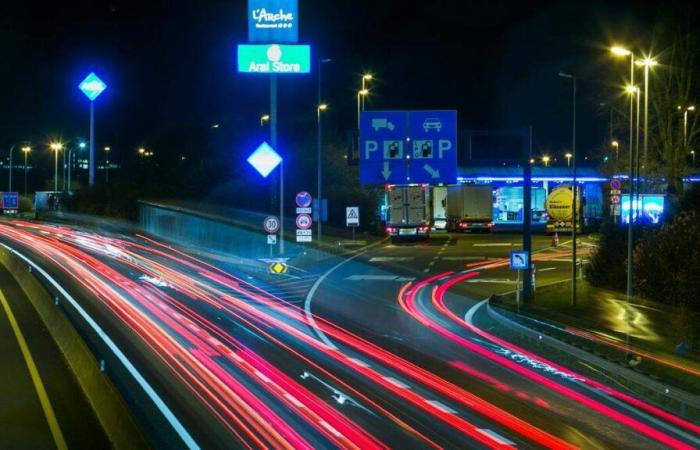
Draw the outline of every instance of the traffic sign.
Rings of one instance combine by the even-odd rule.
[[[620,204],[621,197],[619,196],[621,195],[612,195],[611,197],[610,195],[610,200],[611,204]]]
[[[78,87],[90,101],[94,101],[108,86],[92,71],[79,85]]]
[[[18,209],[18,192],[2,192],[0,195],[0,210],[4,213],[16,213]]]
[[[296,231],[296,235],[299,236],[311,236],[312,234],[312,230],[310,229],[297,229]]]
[[[305,230],[311,228],[312,224],[312,219],[310,215],[306,214],[301,214],[297,216],[296,220],[296,224],[297,228]]]
[[[297,193],[295,199],[297,207],[304,208],[310,207],[312,203],[312,196],[308,192],[304,191]]]
[[[610,189],[613,190],[619,190],[623,187],[622,186],[621,180],[617,179],[612,179],[610,182]]]
[[[354,206],[352,207],[346,207],[346,226],[359,226],[359,207]]]
[[[515,270],[526,270],[528,266],[529,252],[527,251],[517,250],[519,251],[511,251],[510,256],[510,269]]]
[[[280,222],[278,217],[274,216],[267,216],[264,220],[264,227],[265,231],[272,234],[275,233],[279,230],[280,226]]]
[[[248,157],[247,162],[253,166],[263,177],[267,177],[271,171],[275,169],[282,161],[281,156],[266,142],[264,142]]]
[[[267,243],[270,245],[276,245],[277,243],[277,235],[275,234],[271,234],[267,235]]]
[[[296,236],[296,242],[312,242],[312,236],[310,235],[300,235]]]
[[[445,111],[369,111],[361,113],[360,128],[360,182],[365,184],[406,183],[456,183],[457,147],[457,111]]]
[[[272,263],[268,266],[270,273],[277,274],[282,274],[287,272],[288,271],[288,267],[286,263],[278,261]]]

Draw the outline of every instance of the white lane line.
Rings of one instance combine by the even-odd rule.
[[[516,445],[516,443],[506,438],[492,430],[483,428],[481,429],[477,429],[479,432],[493,439],[499,443],[503,445],[514,446]]]
[[[430,269],[427,268],[422,271],[426,273],[429,272]]]
[[[304,404],[300,402],[297,398],[290,394],[285,392],[283,395],[286,399],[287,399],[298,408],[300,408],[304,407]]]
[[[557,269],[557,267],[548,267],[546,268],[541,268],[537,269],[537,272],[542,272],[546,271],[553,270]]]
[[[410,386],[393,377],[388,376],[384,376],[383,379],[396,386],[400,388],[406,389],[410,389]]]
[[[553,258],[551,259],[547,259],[547,261],[556,262],[564,262],[571,263],[573,259],[569,258]]]
[[[3,243],[0,243],[3,247],[23,260],[41,274],[71,305],[101,339],[136,381],[146,394],[160,411],[187,447],[191,449],[199,449],[199,446],[170,409],[152,387],[119,348],[97,323],[65,289],[53,278],[44,270],[24,255]]]
[[[352,275],[345,278],[346,280],[355,281],[393,281],[399,278],[395,275]]]
[[[338,437],[342,437],[343,435],[336,429],[324,420],[322,420],[318,422],[321,425],[332,433],[334,436]]]
[[[467,283],[483,283],[504,284],[512,284],[516,282],[513,280],[507,279],[485,278],[476,278],[474,279],[466,280]]]
[[[272,381],[267,376],[257,370],[255,370],[254,374],[264,382],[266,383],[270,383]]]
[[[348,357],[347,359],[352,362],[362,367],[363,367],[367,368],[371,366],[366,362],[360,359],[351,357]]]
[[[460,261],[464,260],[469,261],[485,261],[490,259],[490,258],[482,256],[445,256],[441,259],[448,261]]]
[[[426,402],[427,403],[441,410],[446,413],[453,414],[457,415],[459,413],[457,411],[444,404],[437,400],[425,400]]]
[[[402,261],[410,261],[414,259],[414,257],[373,257],[368,261],[373,262],[383,262]]]
[[[500,247],[511,246],[514,244],[510,243],[476,243],[472,245],[475,247]]]

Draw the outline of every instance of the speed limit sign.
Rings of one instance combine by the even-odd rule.
[[[271,233],[275,233],[279,230],[280,226],[280,222],[277,216],[267,216],[264,220],[264,230],[268,233],[273,234]]]

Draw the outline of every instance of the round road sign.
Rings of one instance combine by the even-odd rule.
[[[305,208],[311,206],[312,202],[312,197],[310,193],[303,191],[296,194],[295,200],[298,207]]]
[[[312,219],[310,215],[306,214],[299,214],[296,219],[296,222],[297,228],[302,229],[307,229],[311,228],[312,224]]]
[[[620,180],[618,179],[612,179],[610,182],[610,188],[613,190],[620,190],[622,186],[622,184]]]
[[[267,216],[264,220],[264,228],[266,232],[271,233],[275,233],[279,230],[280,226],[280,222],[277,216]]]

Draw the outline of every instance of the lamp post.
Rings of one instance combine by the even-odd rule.
[[[70,191],[72,188],[72,173],[73,153],[74,147],[71,146],[68,150],[68,190]],[[78,142],[78,148],[81,150],[86,149],[87,145],[84,141]]]
[[[27,167],[28,161],[28,154],[31,150],[31,146],[26,145],[21,148],[21,149],[24,154],[24,194],[26,197],[27,193],[27,177],[28,165]]]
[[[690,152],[692,160],[692,164],[694,167],[695,163],[695,150],[691,150]]]
[[[548,156],[543,156],[542,159],[543,164],[544,162],[545,167],[549,167],[548,166],[550,160],[550,157]]]
[[[317,72],[318,76],[317,93],[317,177],[317,200],[318,204],[317,237],[319,244],[322,239],[322,182],[322,128],[321,113],[327,109],[328,105],[322,102],[322,68],[323,64],[331,62],[331,58],[318,58],[318,68]]]
[[[373,79],[373,75],[368,73],[362,75],[361,87],[362,91],[367,89],[367,83]],[[365,109],[365,101],[364,96],[361,101],[361,110],[364,111]]]
[[[265,114],[260,117],[260,126],[263,127],[265,122],[270,120],[270,116],[269,114]]]
[[[360,128],[360,121],[361,103],[361,99],[362,99],[369,94],[369,90],[367,89],[360,89],[362,90],[358,91],[357,98],[357,123],[358,131]]]
[[[644,73],[644,123],[643,127],[644,131],[643,142],[643,163],[642,168],[645,168],[647,164],[648,152],[648,116],[649,94],[649,72],[650,68],[658,64],[657,61],[647,56],[646,58],[636,61],[637,66],[643,67]]]
[[[632,204],[634,197],[634,152],[633,139],[634,95],[634,53],[626,48],[618,47],[612,47],[610,52],[614,55],[623,57],[630,56],[630,82],[627,91],[630,95],[629,124],[629,152],[630,156],[629,167],[630,193],[629,192],[630,206],[628,213],[628,231],[627,254],[627,280],[626,292],[628,302],[631,302],[633,294],[633,268],[632,264],[633,254],[633,235],[632,212]]]
[[[571,166],[570,162],[571,164],[572,153],[566,153],[565,156],[567,160],[567,167],[569,167]]]
[[[109,181],[109,153],[111,149],[109,146],[105,146],[107,147],[104,147],[105,155],[105,182],[108,183]]]
[[[12,192],[12,183],[13,161],[13,152],[15,148],[19,143],[15,143],[10,147],[9,154],[9,167],[8,188],[8,192]]]
[[[611,143],[612,146],[615,150],[616,161],[619,160],[619,142],[615,140],[614,139]]]
[[[576,306],[577,262],[577,200],[577,183],[576,160],[576,113],[577,91],[577,79],[572,73],[559,72],[559,76],[571,79],[572,81],[572,152],[566,154],[568,167],[569,161],[573,158],[572,177],[572,190],[573,194],[572,205],[572,279],[571,302],[572,306]]]
[[[89,167],[89,184],[90,186],[94,185],[95,179],[95,166],[94,143],[94,100],[108,87],[93,71],[79,84],[79,88],[90,101],[90,122]]]
[[[59,142],[54,142],[49,145],[50,149],[54,151],[55,155],[55,166],[54,187],[54,192],[58,192],[58,154],[63,148],[63,144]]]
[[[687,147],[687,130],[688,116],[688,112],[692,112],[695,111],[695,107],[696,106],[692,105],[684,108],[681,108],[681,106],[677,106],[679,110],[683,109],[683,145],[684,151]]]

